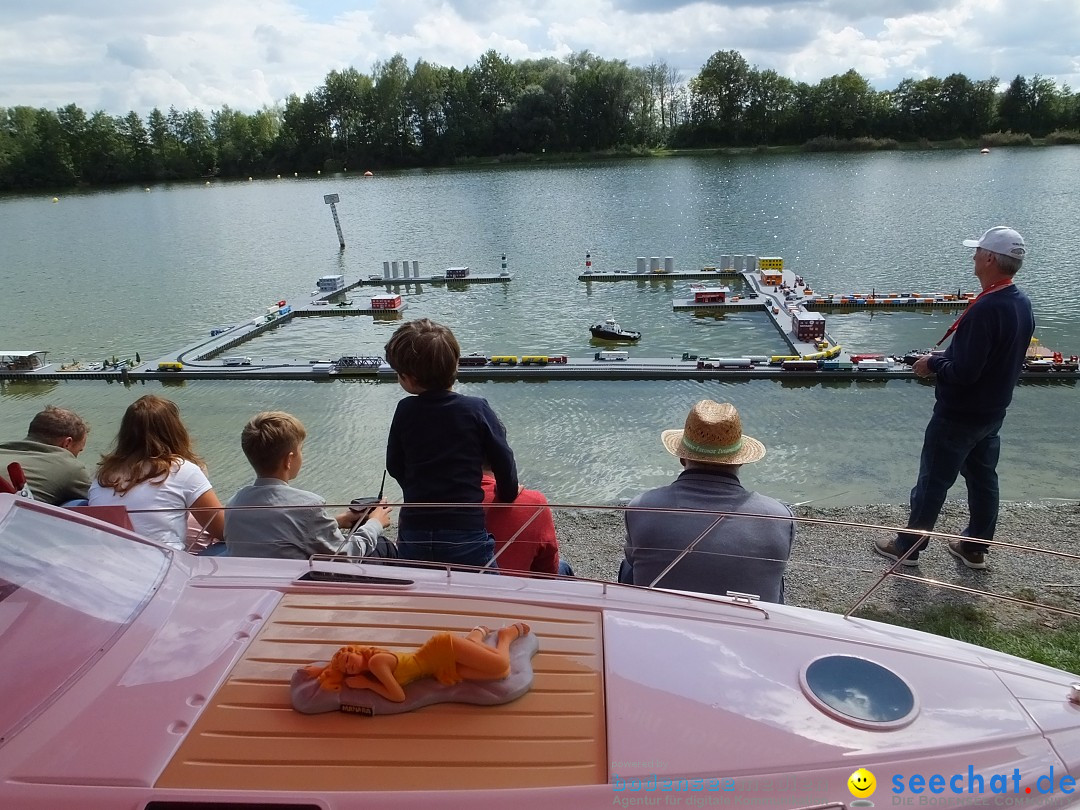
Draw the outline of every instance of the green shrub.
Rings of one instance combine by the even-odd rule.
[[[1048,145],[1075,144],[1080,144],[1080,131],[1076,130],[1061,130],[1059,129],[1052,132],[1047,135],[1045,140]]]
[[[1014,133],[1010,130],[1005,132],[1000,131],[991,133],[986,133],[979,137],[979,146],[982,148],[1006,146],[1030,146],[1034,145],[1031,135],[1027,133]]]
[[[899,144],[895,139],[877,139],[866,137],[860,137],[852,139],[839,139],[828,136],[819,136],[802,144],[804,152],[858,151],[893,150],[901,148]]]

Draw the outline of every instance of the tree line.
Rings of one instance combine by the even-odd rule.
[[[1080,95],[1044,76],[1016,76],[1002,93],[997,76],[974,81],[962,74],[901,81],[893,90],[877,91],[854,69],[811,85],[751,66],[737,51],[715,52],[696,76],[688,79],[662,61],[641,68],[583,52],[561,59],[511,61],[492,50],[461,71],[419,60],[411,67],[400,53],[364,74],[353,68],[330,72],[320,88],[250,114],[224,107],[212,112],[155,109],[144,119],[134,112],[118,118],[99,110],[89,115],[74,103],[55,111],[24,106],[0,108],[0,189],[7,190],[305,172],[448,165],[471,159],[540,154],[636,153],[659,148],[776,146],[867,139],[877,142],[967,140],[1004,131],[1076,142],[1080,128]]]

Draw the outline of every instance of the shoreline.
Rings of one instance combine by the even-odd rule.
[[[905,524],[909,507],[893,503],[826,507],[801,506],[793,509],[797,518],[822,522],[800,522],[786,574],[785,598],[788,605],[835,612],[845,612],[882,576],[892,563],[872,550],[873,539],[883,533],[866,525],[896,527]],[[981,571],[969,570],[949,554],[942,539],[935,539],[920,557],[920,566],[902,572],[979,590],[1038,601],[1080,611],[1080,560],[1026,552],[1019,548],[997,547],[988,554],[988,569]],[[614,582],[623,551],[623,523],[620,511],[591,510],[555,511],[555,524],[561,552],[578,576]],[[1080,502],[1073,500],[1001,502],[995,541],[1062,552],[1080,557]],[[889,613],[910,614],[927,607],[944,604],[972,604],[994,613],[1003,623],[1010,624],[1032,619],[1029,609],[1002,601],[906,580],[884,582],[864,606]],[[967,512],[965,501],[948,500],[935,529],[957,535],[964,527]],[[1037,611],[1041,621],[1055,624],[1071,617],[1047,611]],[[849,527],[843,523],[858,523],[862,527]]]

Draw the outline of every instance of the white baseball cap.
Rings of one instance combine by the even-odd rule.
[[[963,246],[971,248],[979,248],[1003,255],[1022,260],[1026,254],[1025,242],[1022,236],[1015,230],[1005,226],[996,226],[989,229],[977,240],[971,239],[963,240]]]

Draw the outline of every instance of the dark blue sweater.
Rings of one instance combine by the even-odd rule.
[[[399,401],[390,429],[387,448],[386,469],[399,483],[406,503],[483,503],[484,493],[481,484],[483,463],[486,459],[494,474],[498,501],[513,502],[519,493],[514,455],[507,442],[505,428],[485,399],[443,390],[425,392]],[[422,529],[483,530],[485,524],[483,508],[435,508],[409,509],[401,509],[399,528]]]
[[[1003,417],[1011,400],[1034,329],[1034,320],[1030,299],[1013,284],[980,298],[972,304],[963,316],[949,346],[942,356],[933,357],[929,362],[930,369],[936,374],[936,396],[935,415],[969,424],[985,424]]]

